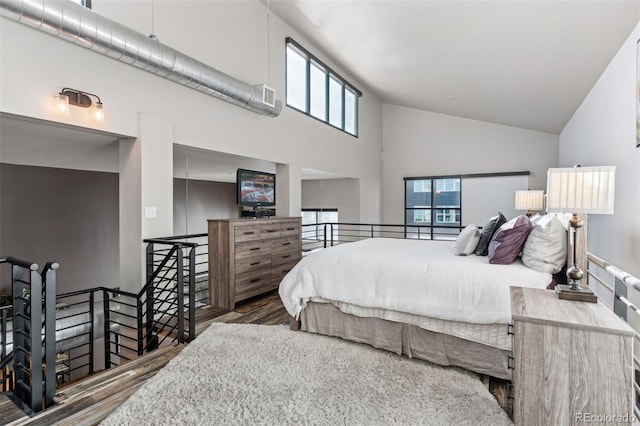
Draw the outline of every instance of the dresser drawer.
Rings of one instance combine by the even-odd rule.
[[[300,255],[299,250],[295,250],[278,253],[273,253],[271,259],[271,265],[280,265],[284,263],[291,262],[293,261],[297,263],[300,259]]]
[[[272,272],[272,278],[275,285],[278,286],[284,277],[298,262],[298,260],[293,260],[295,261],[291,261],[278,265],[276,265],[271,268]]]
[[[235,242],[239,242],[248,241],[258,240],[261,238],[260,233],[260,224],[243,225],[234,227],[234,238]]]
[[[271,241],[271,252],[275,254],[277,253],[293,251],[299,251],[300,245],[300,239],[293,237],[287,238],[281,238],[275,239]]]
[[[242,259],[250,257],[258,257],[271,252],[271,245],[269,241],[263,241],[260,240],[256,241],[249,241],[235,244],[235,257],[236,261]]]
[[[281,237],[300,237],[300,223],[297,221],[287,221],[285,222],[281,222]]]
[[[271,254],[263,254],[260,256],[253,256],[241,258],[236,260],[235,266],[235,270],[236,274],[240,274],[256,270],[263,268],[267,268],[271,266]]]
[[[260,235],[262,239],[267,239],[280,237],[281,233],[281,226],[279,222],[272,223],[264,223],[260,225]]]
[[[247,298],[275,288],[274,284],[273,284],[271,268],[264,268],[253,271],[237,275],[235,281],[235,300],[237,301],[242,300]]]
[[[296,261],[300,259],[300,242],[297,238],[293,238],[284,238],[276,239],[271,241],[272,264],[277,265],[292,261]]]

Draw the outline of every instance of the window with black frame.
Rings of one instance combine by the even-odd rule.
[[[286,42],[286,105],[354,136],[358,137],[358,101],[362,93],[351,84],[292,39],[287,37]]]
[[[461,228],[461,176],[448,176],[446,177],[431,177],[405,178],[405,221],[407,238],[433,239],[455,239]]]
[[[91,9],[91,0],[72,0],[72,1],[85,7],[89,9]]]

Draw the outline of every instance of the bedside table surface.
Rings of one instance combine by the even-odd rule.
[[[557,325],[570,328],[599,331],[621,335],[634,335],[634,330],[602,302],[592,303],[558,299],[554,291],[539,289],[519,287],[510,287],[512,320],[531,322],[542,324]]]

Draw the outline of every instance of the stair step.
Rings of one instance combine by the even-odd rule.
[[[3,392],[0,396],[0,419],[2,419],[2,424],[8,424],[15,421],[23,419],[28,419],[28,416]]]

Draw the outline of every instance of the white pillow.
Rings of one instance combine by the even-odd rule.
[[[477,246],[480,239],[480,232],[475,224],[470,224],[463,229],[456,239],[455,250],[455,255],[468,255],[474,252]]]
[[[543,216],[542,216],[538,213],[537,213],[529,218],[533,225],[536,225],[538,222]]]
[[[522,250],[522,261],[528,267],[537,271],[554,274],[560,271],[566,262],[567,256],[567,232],[559,219],[551,215],[543,215],[537,222],[529,234]]]

